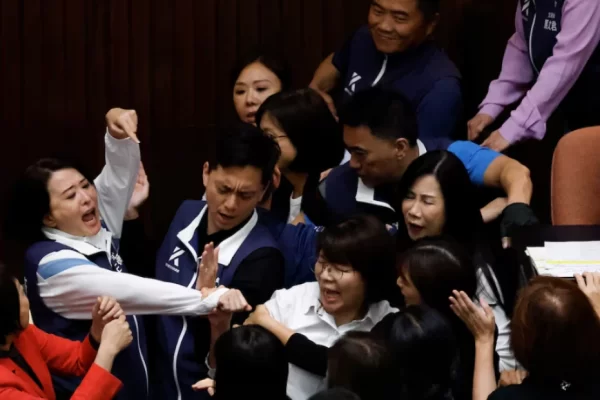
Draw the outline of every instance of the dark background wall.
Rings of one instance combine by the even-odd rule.
[[[184,198],[198,198],[202,191],[200,172],[218,128],[234,118],[229,73],[237,56],[257,44],[282,50],[292,67],[296,87],[306,86],[321,59],[339,46],[352,31],[366,21],[369,0],[1,0],[0,5],[0,177],[0,211],[5,212],[7,191],[14,179],[29,164],[42,156],[75,155],[93,172],[99,172],[103,161],[104,113],[113,106],[136,109],[140,118],[139,134],[144,162],[151,182],[151,198],[143,213],[150,233],[156,236],[162,235],[178,205]],[[435,38],[455,61],[463,73],[467,116],[473,115],[491,80],[498,74],[506,41],[513,31],[516,0],[444,0],[441,20]],[[551,143],[525,161],[534,169],[548,170]],[[547,215],[547,178],[540,178],[537,210]],[[527,147],[520,154],[531,153]]]

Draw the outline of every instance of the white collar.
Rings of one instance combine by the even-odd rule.
[[[84,237],[82,236],[75,236],[54,228],[43,227],[42,232],[47,238],[72,248],[85,256],[89,256],[103,252],[110,254],[110,248],[112,237],[112,233],[103,227],[100,230],[96,235]]]
[[[418,139],[417,140],[417,144],[419,152],[419,156],[423,155],[428,152],[423,142]]]
[[[375,195],[375,189],[367,187],[364,183],[361,178],[358,178],[358,182],[356,196],[355,198],[357,202],[375,205],[380,207],[384,207],[389,209],[395,211],[393,207],[390,204],[380,201],[374,199]]]
[[[258,222],[258,218],[256,210],[254,210],[251,218],[243,227],[230,237],[222,241],[219,245],[219,256],[218,263],[227,267],[248,235]],[[207,209],[207,204],[202,209],[197,217],[185,228],[177,234],[178,239],[182,242],[194,257],[196,259],[200,258],[190,242],[192,239]]]

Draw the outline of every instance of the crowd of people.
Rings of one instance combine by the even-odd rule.
[[[0,399],[243,399],[408,399],[412,400],[597,399],[600,387],[595,380],[600,368],[600,273],[587,273],[573,281],[537,276],[534,266],[509,240],[519,228],[538,222],[529,204],[533,188],[527,167],[499,152],[523,138],[542,138],[547,118],[558,106],[566,112],[566,130],[599,124],[597,108],[586,94],[600,83],[600,3],[588,0],[521,0],[517,13],[515,34],[509,41],[500,77],[492,83],[479,113],[463,127],[471,141],[479,138],[509,104],[522,101],[506,122],[480,144],[453,138],[463,119],[459,70],[431,38],[439,18],[439,0],[372,0],[366,25],[319,65],[308,87],[293,91],[286,63],[272,54],[258,51],[241,60],[232,75],[233,104],[240,121],[217,138],[212,158],[202,165],[203,199],[182,201],[156,254],[144,245],[127,248],[145,238],[127,227],[144,212],[140,208],[151,193],[142,163],[135,110],[115,108],[106,112],[105,166],[95,179],[67,161],[43,158],[28,167],[14,189],[4,228],[7,237],[26,246],[22,266],[0,267]],[[156,268],[144,267],[144,273],[126,267],[150,259]],[[7,271],[22,270],[23,282]],[[491,202],[481,192],[498,194]]]

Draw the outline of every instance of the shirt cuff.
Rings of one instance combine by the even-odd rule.
[[[499,130],[501,136],[511,144],[519,141],[527,137],[527,130],[519,125],[512,117],[509,117],[501,127]]]
[[[210,353],[207,353],[206,357],[205,358],[205,365],[207,368],[208,373],[208,377],[214,380],[215,378],[216,372],[216,368],[212,368],[210,365],[209,361],[209,357]]]
[[[96,341],[91,333],[88,334],[88,339],[91,346],[94,350],[98,351],[99,347],[100,347],[100,343]]]
[[[490,116],[495,120],[504,110],[504,107],[496,104],[482,104],[480,107],[479,113],[482,114],[486,114]]]

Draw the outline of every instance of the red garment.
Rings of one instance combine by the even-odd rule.
[[[72,396],[72,400],[105,400],[112,399],[122,387],[121,381],[101,367],[94,363],[97,351],[91,346],[88,337],[82,342],[68,340],[45,332],[30,324],[16,339],[13,344],[32,369],[44,388],[42,390],[29,375],[9,358],[0,358],[0,400],[25,400],[42,399],[55,400],[55,394],[51,379],[50,372],[70,376],[85,376],[80,385]]]

